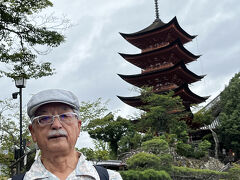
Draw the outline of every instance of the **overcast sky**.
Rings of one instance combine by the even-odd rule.
[[[51,77],[47,77],[36,80],[29,80],[26,87],[23,91],[23,105],[25,106],[31,95],[41,90],[52,88],[61,88],[69,90],[73,92],[78,96],[80,101],[92,101],[102,96],[103,100],[110,100],[108,106],[111,111],[119,110],[119,114],[125,117],[132,115],[137,111],[119,100],[115,95],[126,96],[133,96],[137,94],[133,90],[133,86],[122,80],[117,74],[133,74],[140,73],[140,69],[125,61],[117,52],[129,54],[140,53],[140,50],[130,44],[120,36],[119,32],[126,33],[132,33],[143,29],[151,24],[155,19],[155,13],[154,0],[123,0],[119,1],[107,0],[53,0],[54,6],[48,9],[48,12],[53,12],[59,16],[64,15],[71,20],[73,26],[65,31],[66,42],[56,48],[48,55],[39,57],[39,61],[50,60],[57,73]],[[176,16],[181,27],[191,35],[199,35],[191,42],[184,46],[195,55],[203,55],[195,62],[191,63],[187,66],[190,70],[199,75],[206,75],[206,77],[199,82],[192,84],[190,87],[192,91],[201,96],[211,96],[207,102],[217,96],[224,88],[234,74],[240,71],[240,35],[239,31],[240,27],[240,5],[239,0],[180,0],[159,0],[159,11],[161,20],[166,23]],[[10,98],[13,91],[18,91],[13,82],[7,78],[1,78],[1,90],[0,99]],[[87,140],[86,135],[83,133],[78,142],[78,147],[89,146],[89,140]]]

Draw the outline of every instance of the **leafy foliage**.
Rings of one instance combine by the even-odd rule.
[[[132,156],[132,157],[127,160],[127,164],[129,169],[142,170],[148,169],[149,168],[157,170],[160,170],[160,158],[156,155],[143,152],[136,154]]]
[[[126,135],[123,136],[118,143],[119,149],[118,148],[119,153],[123,153],[128,152],[130,151],[138,148],[141,147],[142,139],[142,138],[141,134],[136,131],[133,128],[132,130],[127,132]]]
[[[158,155],[165,154],[169,153],[169,148],[168,143],[164,140],[158,137],[157,137],[145,142],[143,142],[142,147],[145,152],[152,153]]]
[[[193,122],[196,123],[201,124],[201,126],[208,125],[214,120],[212,113],[210,110],[206,111],[205,110],[202,110],[198,111],[198,112],[194,114]]]
[[[169,154],[162,154],[159,156],[154,154],[143,152],[141,152],[134,155],[126,161],[129,169],[140,170],[152,169],[157,170],[164,170],[168,172],[170,172],[172,167],[173,159],[171,155]]]
[[[5,0],[1,1],[0,8],[0,62],[5,63],[8,67],[5,69],[1,69],[0,74],[15,79],[22,77],[26,79],[33,78],[39,78],[44,76],[48,76],[53,74],[53,70],[51,67],[49,62],[41,63],[37,63],[36,61],[37,55],[41,52],[36,50],[36,46],[41,46],[45,45],[51,48],[56,47],[62,42],[64,41],[64,37],[52,28],[44,25],[46,23],[38,23],[33,19],[33,15],[37,14],[43,9],[54,5],[48,0]]]
[[[87,160],[95,161],[96,162],[105,160],[109,160],[110,158],[109,150],[108,147],[107,147],[105,142],[101,140],[98,141],[94,140],[95,149],[94,147],[94,149],[90,148],[82,148],[78,150],[78,151],[82,153],[86,156]]]
[[[98,140],[102,140],[109,143],[109,146],[111,150],[112,155],[116,158],[118,153],[118,143],[123,136],[126,135],[127,132],[131,131],[132,124],[128,120],[121,117],[117,117],[115,120],[113,114],[110,113],[104,117],[100,119],[95,119],[89,122],[88,126],[87,124],[87,129],[90,136],[90,137]]]
[[[196,158],[198,159],[207,155],[208,151],[208,150],[211,146],[211,143],[209,141],[205,140],[197,144],[197,147],[193,147],[195,146],[192,144],[185,143],[181,141],[180,140],[177,144],[177,146],[176,150],[178,154],[186,157],[191,157]]]
[[[96,161],[108,160],[110,159],[109,156],[109,152],[106,150],[94,150],[91,148],[81,148],[79,151],[85,155],[87,159],[87,160]]]
[[[226,178],[228,174],[227,172],[221,172],[212,170],[204,169],[196,169],[184,167],[180,167],[174,166],[172,167],[173,169],[171,175],[173,178],[176,177],[182,177],[190,179],[215,179]]]
[[[79,111],[81,120],[83,124],[83,130],[86,130],[86,127],[91,120],[102,118],[103,114],[108,110],[107,107],[107,101],[103,103],[101,98],[99,98],[95,101],[91,102],[90,101],[86,102],[82,101],[80,104],[80,108]]]
[[[172,92],[162,95],[156,94],[152,92],[148,89],[146,89],[142,91],[142,99],[143,101],[146,105],[143,107],[146,111],[142,116],[140,120],[139,127],[142,132],[149,130],[155,134],[155,135],[160,133],[161,132],[170,132],[170,131],[173,127],[177,121],[178,121],[186,115],[187,114],[183,113],[184,108],[181,101],[180,97],[173,97],[174,93]]]
[[[231,180],[239,180],[240,178],[240,165],[236,164],[233,164],[233,167],[229,169],[228,174],[228,179]]]
[[[170,175],[167,172],[163,171],[157,171],[153,169],[146,169],[148,170],[140,171],[135,170],[121,171],[120,173],[123,179],[126,180],[171,180],[171,179]]]
[[[235,152],[238,157],[240,153],[240,145],[239,141],[240,137],[240,89],[240,73],[237,73],[231,80],[229,84],[220,95],[221,112],[219,117],[220,121],[220,126],[218,134],[220,135],[220,140],[223,144],[224,148],[228,150],[231,149]]]
[[[8,99],[7,99],[3,101],[0,101],[0,149],[0,164],[1,164],[5,165],[3,170],[2,168],[3,173],[7,176],[10,175],[10,166],[14,160],[14,149],[16,146],[19,147],[19,125],[18,123],[19,119],[19,108],[17,104],[16,104],[12,101]],[[23,113],[23,139],[26,139],[27,142],[31,142],[31,138],[30,134],[28,130],[28,120],[26,116],[26,113]]]

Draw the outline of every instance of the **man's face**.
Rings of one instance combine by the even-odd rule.
[[[81,121],[74,117],[73,117],[71,122],[66,124],[67,123],[60,122],[60,121],[57,116],[56,118],[55,116],[54,121],[52,124],[48,124],[44,126],[40,126],[37,121],[34,121],[32,125],[28,126],[32,136],[33,141],[37,143],[42,152],[43,153],[48,152],[53,153],[57,153],[59,152],[64,153],[68,153],[74,150],[75,145],[80,132],[81,122]],[[69,106],[65,104],[59,103],[48,103],[50,104],[43,105],[38,108],[35,114],[35,118],[36,116],[45,115],[57,115],[69,112],[73,112],[72,108]],[[52,137],[52,133],[53,135],[57,130],[64,131],[65,131],[66,136]]]

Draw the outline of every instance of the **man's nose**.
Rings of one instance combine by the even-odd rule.
[[[58,129],[62,128],[62,125],[60,121],[59,116],[54,116],[53,119],[54,117],[53,122],[51,126],[52,129]]]

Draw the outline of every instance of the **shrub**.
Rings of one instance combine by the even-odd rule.
[[[154,138],[151,140],[149,140],[143,143],[142,146],[143,150],[148,152],[151,153],[158,155],[167,153],[169,152],[169,148],[168,144],[165,140],[158,138]]]
[[[142,171],[130,170],[126,171],[122,171],[120,172],[123,179],[126,180],[171,180],[171,178],[169,174],[167,172],[163,171],[157,171],[153,169],[149,169]]]
[[[139,175],[140,175],[139,171],[132,170],[129,170],[125,171],[121,171],[120,173],[123,179],[126,180],[139,180]]]
[[[178,154],[186,157],[191,157],[199,159],[199,158],[203,157],[208,154],[208,149],[211,147],[211,143],[209,141],[205,140],[201,142],[198,145],[197,149],[195,151],[192,145],[190,144],[183,143],[182,141],[178,142],[176,150]]]
[[[229,172],[228,179],[231,180],[240,180],[240,165],[237,164],[233,164],[233,167],[229,169],[228,174]]]
[[[205,140],[203,141],[200,143],[199,143],[198,147],[199,151],[203,153],[205,156],[208,152],[208,150],[211,146],[211,143],[209,141]]]
[[[180,167],[174,166],[173,165],[171,174],[172,178],[183,177],[183,176],[189,179],[189,178],[194,179],[215,179],[226,178],[228,173],[205,169],[196,169],[184,167]]]
[[[143,152],[136,154],[132,156],[132,157],[127,160],[127,164],[129,169],[135,169],[144,170],[150,168],[157,170],[161,169],[160,168],[160,158],[157,156],[156,155]]]
[[[192,152],[193,154],[194,150],[190,144],[187,144],[180,141],[181,142],[178,142],[176,150],[178,154],[186,157],[192,157]]]
[[[162,170],[169,172],[172,170],[173,158],[170,154],[163,154],[159,157],[160,159],[160,167],[158,167]]]
[[[163,171],[157,171],[152,169],[148,169],[140,173],[140,179],[143,180],[170,180],[171,178],[169,174],[167,172]]]

